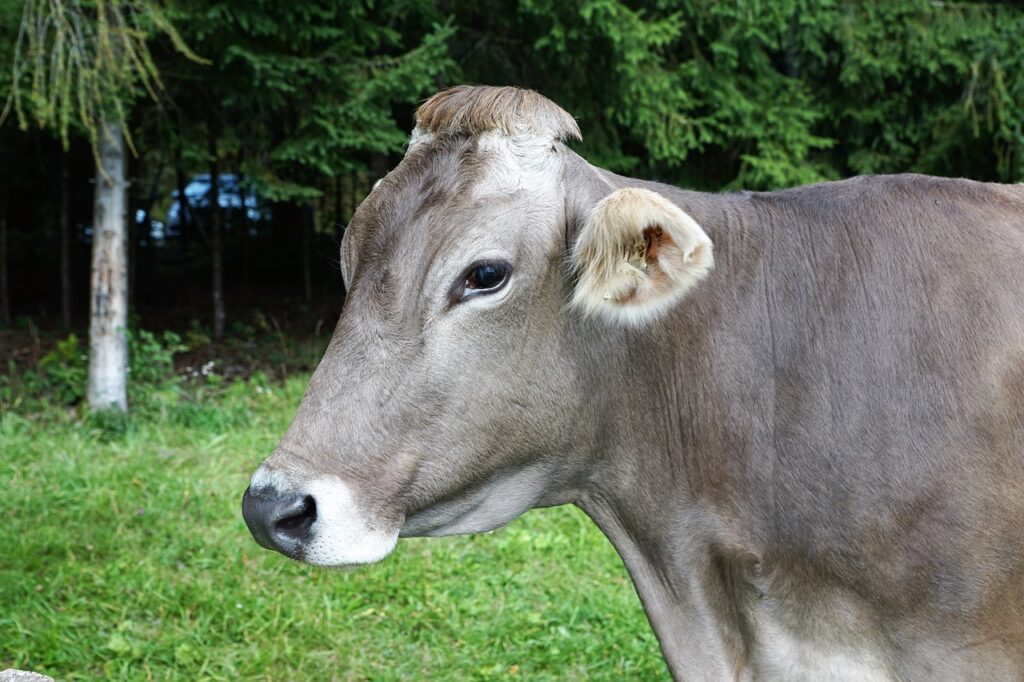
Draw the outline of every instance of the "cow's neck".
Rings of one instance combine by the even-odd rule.
[[[694,670],[706,671],[707,679],[744,679],[748,647],[734,587],[744,582],[743,571],[756,570],[757,559],[734,534],[727,514],[719,513],[710,501],[715,495],[694,489],[691,479],[702,463],[687,462],[695,456],[691,449],[673,441],[672,435],[682,432],[677,424],[656,423],[663,411],[634,412],[622,404],[619,421],[628,423],[623,432],[611,437],[589,484],[584,487],[577,504],[590,516],[612,542],[627,567],[674,677],[681,680]],[[624,391],[623,400],[640,405],[642,393],[659,396],[651,387],[634,386]]]
[[[726,286],[713,271],[697,304],[685,303],[664,327],[611,331],[580,330],[581,338],[599,339],[605,345],[596,356],[604,371],[593,375],[615,377],[614,385],[595,387],[594,394],[605,396],[594,417],[602,426],[602,442],[595,445],[592,476],[582,489],[577,503],[607,535],[626,565],[673,674],[678,680],[699,669],[709,679],[745,679],[751,642],[741,610],[745,579],[760,566],[746,539],[735,536],[736,521],[716,501],[728,500],[734,485],[731,463],[713,455],[698,441],[708,436],[708,423],[694,418],[717,399],[701,376],[706,359],[701,356],[713,318],[729,310],[709,303],[725,293],[713,290]],[[743,269],[756,260],[758,234],[751,234],[732,198],[655,187],[705,222],[716,243],[716,260]],[[742,457],[742,444],[728,442],[728,428],[711,428],[715,435],[735,456]],[[613,182],[627,182],[624,178],[610,177]]]
[[[674,677],[681,680],[696,670],[704,671],[707,679],[744,679],[745,648],[743,635],[733,612],[733,597],[723,576],[736,568],[737,553],[730,548],[718,546],[714,520],[697,508],[689,508],[657,495],[655,491],[640,502],[622,499],[615,490],[585,492],[577,503],[611,540],[627,568]]]

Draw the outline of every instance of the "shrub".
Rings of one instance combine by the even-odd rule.
[[[19,408],[23,411],[37,411],[49,405],[68,407],[81,403],[87,395],[88,359],[86,349],[75,334],[70,334],[39,360],[35,368],[19,372],[12,362],[6,375],[0,375],[0,404],[5,410]],[[173,356],[187,349],[177,334],[167,331],[159,334],[140,329],[131,329],[127,335],[129,350],[128,398],[132,408],[147,411],[177,402],[180,395],[180,380],[174,371]]]
[[[176,333],[167,330],[159,335],[143,329],[135,329],[128,332],[130,370],[128,388],[130,406],[144,408],[158,406],[162,403],[176,402],[179,394],[180,380],[174,369],[173,358],[176,353],[184,352],[187,348]]]
[[[26,387],[41,392],[45,392],[53,398],[55,402],[64,405],[72,405],[83,399],[86,393],[88,360],[85,351],[79,347],[79,340],[75,334],[70,334],[67,338],[58,342],[54,349],[41,358],[37,365],[36,377],[26,376]]]

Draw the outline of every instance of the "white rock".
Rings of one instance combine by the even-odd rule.
[[[34,672],[12,669],[6,669],[0,672],[0,682],[54,682],[54,679],[48,676]]]

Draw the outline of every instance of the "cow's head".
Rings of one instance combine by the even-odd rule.
[[[404,160],[376,186],[354,215],[342,243],[341,264],[349,296],[332,339],[289,430],[271,457],[257,470],[242,502],[245,520],[259,543],[315,565],[365,564],[387,556],[400,535],[438,535],[487,531],[505,524],[532,507],[571,502],[588,483],[589,463],[607,433],[606,406],[613,389],[603,371],[611,360],[590,340],[649,323],[682,297],[711,267],[711,242],[699,226],[676,205],[650,190],[616,187],[618,179],[591,166],[562,143],[579,134],[574,118],[533,91],[483,87],[450,89],[431,98],[417,112],[417,125]]]

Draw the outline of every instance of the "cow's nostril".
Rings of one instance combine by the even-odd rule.
[[[253,490],[246,489],[243,499],[243,516],[254,538],[261,546],[281,552],[293,558],[300,558],[310,534],[311,528],[317,517],[315,498],[310,495],[281,494],[272,489],[265,488]]]
[[[291,540],[300,541],[305,538],[316,518],[316,505],[315,500],[311,495],[295,498],[291,505],[281,510],[280,515],[274,525],[275,534],[279,534]]]

